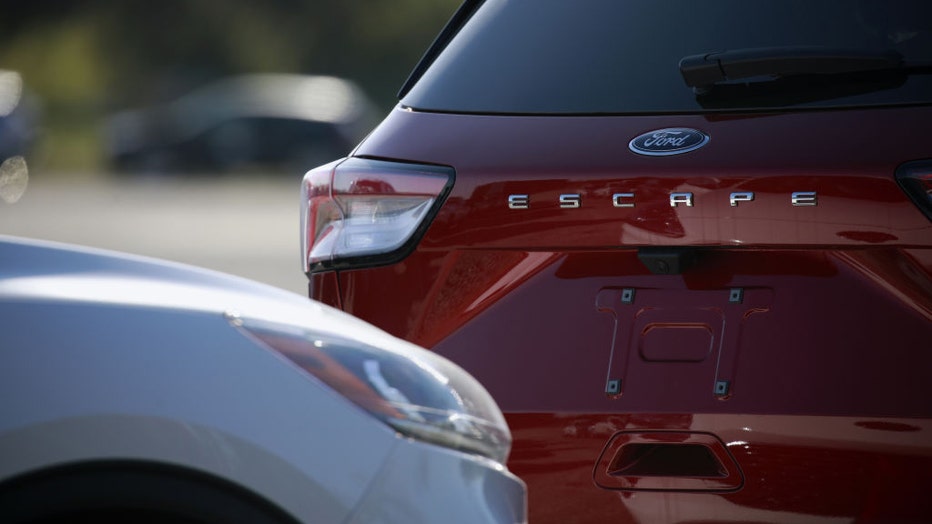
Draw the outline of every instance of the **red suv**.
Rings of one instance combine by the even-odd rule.
[[[932,4],[925,0],[723,1],[679,3],[638,0],[467,0],[430,48],[400,93],[400,104],[349,157],[308,172],[303,183],[303,256],[312,296],[458,362],[484,383],[505,411],[515,439],[509,467],[528,483],[531,522],[911,522],[932,519],[932,271]]]

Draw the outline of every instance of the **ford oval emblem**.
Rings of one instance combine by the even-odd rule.
[[[638,154],[652,156],[669,156],[689,152],[697,149],[709,142],[710,137],[704,133],[695,129],[687,128],[666,128],[648,132],[637,137],[629,142],[629,149]]]

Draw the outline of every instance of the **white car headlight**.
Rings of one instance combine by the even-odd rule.
[[[489,394],[470,374],[444,358],[406,343],[391,348],[375,347],[360,341],[289,325],[232,317],[233,325],[255,340],[287,358],[314,377],[404,435],[416,439],[480,455],[504,464],[511,448],[511,435],[501,411]]]

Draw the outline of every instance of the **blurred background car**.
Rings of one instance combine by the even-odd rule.
[[[301,174],[311,166],[348,153],[376,122],[376,107],[353,82],[335,77],[291,74],[261,74],[227,78],[195,90],[169,103],[113,115],[104,124],[104,147],[110,163],[117,172],[142,173],[203,173],[220,174],[249,168]]]
[[[11,237],[0,237],[0,518],[5,523],[43,522],[354,523],[526,523],[524,485],[503,466],[510,449],[510,434],[500,411],[482,386],[455,364],[336,310],[271,287],[214,272],[150,259]]]
[[[0,70],[0,163],[12,157],[30,155],[39,136],[40,109],[38,101],[26,89],[21,74],[15,71]]]
[[[5,2],[0,20],[0,69],[17,72],[41,111],[41,129],[29,155],[12,167],[28,165],[28,189],[17,183],[15,206],[0,197],[0,233],[73,243],[159,257],[240,275],[305,294],[306,278],[294,270],[298,240],[294,227],[295,191],[302,175],[313,166],[344,154],[357,144],[344,144],[330,157],[294,167],[295,157],[275,144],[265,149],[286,155],[263,165],[230,167],[237,176],[211,176],[211,171],[202,171],[203,176],[116,176],[104,125],[120,112],[164,107],[194,91],[232,79],[271,75],[321,76],[348,80],[365,92],[382,113],[394,105],[394,93],[405,78],[408,69],[434,37],[437,29],[461,3],[455,0],[370,0],[364,3],[305,0],[258,2],[250,0],[185,0],[145,1],[75,0],[51,9],[37,2]],[[236,143],[243,134],[238,124],[215,144]]]

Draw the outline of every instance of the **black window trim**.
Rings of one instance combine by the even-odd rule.
[[[485,0],[465,0],[460,6],[429,47],[402,86],[397,95],[398,100],[404,97],[434,61],[440,53],[473,15]]]

